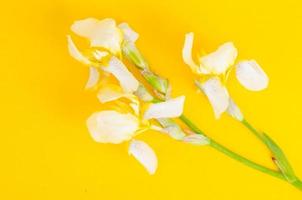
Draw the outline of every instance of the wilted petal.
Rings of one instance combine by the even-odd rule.
[[[125,39],[126,39],[131,42],[135,43],[139,36],[139,34],[132,29],[127,23],[122,23],[118,25],[118,26],[122,31],[124,35]]]
[[[89,65],[91,63],[78,49],[74,43],[70,35],[67,36],[68,48],[69,52],[72,57],[80,62],[82,62],[84,64]]]
[[[226,72],[234,63],[237,56],[237,50],[235,46],[234,46],[232,42],[227,42],[219,47],[217,50],[207,55],[201,57],[200,60],[201,65],[209,71],[214,74],[222,74]]]
[[[88,19],[78,20],[80,21],[75,21],[71,28],[74,33],[78,34],[78,35],[86,38],[89,39],[92,47],[101,47],[106,49],[110,51],[114,54],[115,54],[119,53],[121,49],[120,48],[122,40],[122,34],[120,30],[116,25],[115,21],[113,19],[109,19],[99,20],[92,18],[86,18]]]
[[[157,168],[158,163],[156,154],[155,153],[149,145],[142,141],[134,140],[132,140],[129,147],[129,154],[134,156],[146,169],[150,174],[154,174]]]
[[[113,56],[109,62],[109,66],[105,67],[103,67],[104,70],[114,75],[116,79],[120,82],[121,86],[124,90],[124,91],[128,93],[132,93],[136,91],[137,90],[139,86],[139,82],[137,80],[133,75],[121,61],[117,58]]]
[[[191,134],[193,135],[189,135],[183,138],[183,140],[184,142],[196,145],[206,145],[210,143],[209,139],[206,137],[202,135],[198,134]]]
[[[199,73],[199,67],[194,61],[192,57],[192,52],[194,36],[194,33],[191,32],[186,34],[185,37],[184,45],[182,51],[182,56],[184,61],[187,65],[191,67],[192,71],[195,73]]]
[[[100,75],[98,70],[94,67],[89,67],[89,77],[87,82],[85,86],[85,89],[88,89],[92,88],[97,85],[98,81],[99,81],[99,77]]]
[[[167,101],[159,103],[151,104],[144,114],[144,119],[161,118],[170,118],[177,117],[181,115],[183,111],[184,102],[185,100],[185,96],[181,96],[176,98],[167,100]]]
[[[227,90],[225,87],[218,78],[215,77],[210,79],[205,82],[200,84],[200,86],[202,90],[208,98],[212,107],[214,111],[216,119],[217,118],[219,118],[221,114],[227,110],[229,103],[229,95]]]
[[[264,89],[268,87],[269,79],[265,72],[262,69],[258,63],[254,60],[249,60],[247,61],[243,61],[238,63],[236,67],[236,76],[239,82],[247,89],[253,91],[259,91]]]
[[[87,122],[87,126],[90,133],[92,137],[96,142],[105,143],[112,143],[117,144],[131,139],[135,134],[139,127],[139,121],[134,115],[130,114],[124,114],[111,110],[103,111],[94,113],[88,118]]]
[[[229,105],[227,111],[228,114],[230,115],[234,118],[240,121],[242,121],[244,117],[239,108],[231,98],[229,98]]]

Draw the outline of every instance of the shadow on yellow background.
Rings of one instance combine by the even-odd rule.
[[[149,176],[146,172],[133,158],[127,155],[127,144],[117,145],[107,145],[95,143],[90,137],[85,125],[86,118],[93,112],[101,108],[94,94],[83,90],[88,73],[87,68],[74,60],[68,55],[66,44],[66,36],[69,32],[69,27],[74,20],[90,17],[102,18],[113,17],[119,22],[126,21],[141,35],[137,44],[155,71],[171,81],[174,95],[186,94],[187,98],[185,113],[212,137],[239,153],[269,167],[273,167],[266,148],[240,124],[226,115],[219,121],[215,121],[210,105],[203,95],[197,93],[192,80],[193,76],[181,58],[181,50],[185,33],[191,31],[196,33],[196,45],[208,51],[214,50],[218,45],[226,41],[233,41],[239,50],[239,58],[254,58],[259,62],[270,77],[269,89],[259,93],[248,92],[237,83],[233,75],[229,84],[230,92],[249,120],[259,128],[269,133],[284,149],[299,176],[302,177],[302,137],[300,124],[302,123],[301,89],[302,57],[301,51],[302,41],[302,2],[298,0],[290,0],[281,2],[257,0],[251,1],[155,1],[149,2],[139,1],[61,0],[31,1],[2,1],[0,16],[1,28],[0,36],[1,46],[0,52],[1,60],[0,82],[1,96],[1,133],[2,137],[1,192],[2,199],[203,199],[211,200],[222,199],[283,199],[298,199],[302,197],[302,193],[286,183],[242,165],[208,147],[198,147],[180,143],[160,134],[151,131],[139,136],[149,143],[156,150],[159,160],[159,168],[155,176]]]

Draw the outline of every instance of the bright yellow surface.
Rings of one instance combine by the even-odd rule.
[[[232,149],[258,162],[271,167],[268,151],[242,125],[225,115],[218,121],[214,120],[213,113],[206,98],[201,94],[196,93],[192,80],[192,74],[181,58],[181,50],[185,33],[193,30],[196,34],[196,50],[203,48],[208,51],[215,49],[221,43],[229,40],[234,41],[239,50],[239,58],[256,58],[270,77],[269,89],[259,93],[250,92],[243,89],[232,74],[229,84],[230,92],[238,103],[248,119],[259,128],[266,131],[283,147],[298,175],[302,176],[302,136],[301,132],[302,112],[301,78],[302,68],[302,4],[301,0],[274,1],[254,0],[249,2],[240,0],[232,1],[153,1],[149,3],[141,1],[62,0],[34,1],[10,1],[1,2],[0,19],[1,23],[0,42],[1,70],[0,75],[1,103],[1,178],[1,199],[172,199],[242,200],[255,199],[301,199],[302,193],[285,182],[261,173],[232,160],[209,147],[196,147],[177,142],[163,135],[153,132],[148,132],[139,136],[154,148],[159,158],[159,167],[156,175],[150,177],[135,159],[127,155],[127,144],[117,145],[106,145],[95,143],[90,137],[85,125],[86,118],[101,107],[94,94],[83,90],[88,71],[86,67],[72,59],[68,54],[66,47],[66,36],[69,32],[69,27],[74,20],[92,16],[98,18],[114,17],[118,22],[127,21],[141,36],[137,44],[151,64],[154,70],[171,81],[174,95],[185,94],[187,98],[185,113],[211,136]]]

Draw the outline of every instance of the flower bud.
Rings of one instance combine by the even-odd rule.
[[[160,77],[149,70],[143,70],[141,73],[145,78],[156,90],[165,95],[168,92],[169,88],[169,84],[168,80],[161,77]]]
[[[176,122],[169,118],[161,118],[156,120],[163,126],[165,132],[167,132],[172,138],[177,140],[181,140],[185,137],[185,133],[183,131]]]

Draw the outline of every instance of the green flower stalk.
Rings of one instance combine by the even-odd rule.
[[[233,101],[229,98],[230,103],[228,107],[230,111],[229,114],[236,119],[240,121],[247,127],[269,148],[272,153],[272,159],[278,167],[279,171],[276,171],[263,166],[252,161],[230,150],[209,137],[203,132],[191,121],[183,114],[178,118],[185,124],[195,133],[205,136],[208,140],[211,147],[215,149],[229,157],[242,163],[245,165],[262,172],[288,182],[300,190],[302,190],[302,183],[293,172],[292,168],[286,158],[285,155],[278,145],[265,134],[264,133],[260,133],[249,124],[243,117],[239,109]],[[164,78],[160,77],[156,74],[156,78],[151,79],[148,73],[153,74],[151,71],[148,64],[140,52],[133,43],[127,43],[122,46],[122,51],[124,56],[132,62],[137,68],[141,70],[143,76],[150,85],[156,90],[165,96],[167,96],[167,91],[168,85],[162,83],[161,80],[167,80]],[[202,83],[198,80],[196,84],[201,90],[203,88]],[[164,86],[167,90],[162,90],[158,85]],[[148,66],[147,68],[142,68],[142,66]],[[147,69],[147,73],[143,71]]]
[[[258,131],[245,119],[241,121],[244,126],[245,126],[257,137],[266,145],[271,152],[271,158],[272,160],[277,166],[282,173],[290,183],[296,183],[300,182],[298,178],[295,174],[293,169],[285,155],[282,149],[266,134]]]

